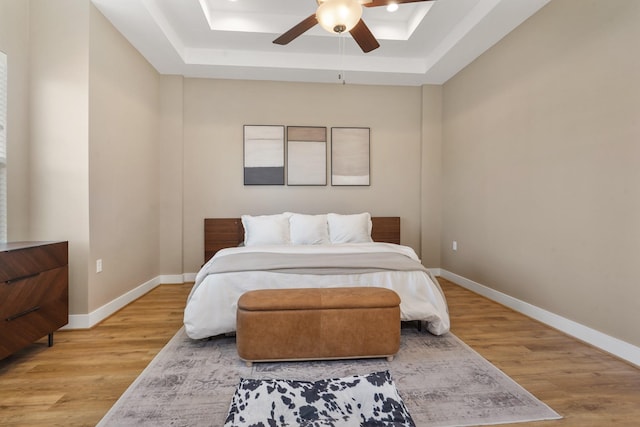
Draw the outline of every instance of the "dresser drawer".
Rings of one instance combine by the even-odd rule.
[[[49,345],[53,344],[53,333],[68,323],[68,242],[47,242],[16,242],[0,243],[0,360],[28,345],[49,334]]]
[[[35,276],[12,282],[0,283],[0,301],[5,302],[0,304],[0,359],[55,331],[68,323],[68,267],[64,266],[51,270],[45,271]]]
[[[55,242],[57,243],[42,244],[35,246],[12,244],[5,244],[0,247],[0,283],[15,279],[26,277],[45,271],[68,265],[68,246],[67,242]]]
[[[46,271],[21,279],[13,281],[7,281],[0,283],[0,301],[10,302],[6,304],[0,304],[0,322],[9,322],[31,311],[34,311],[50,302],[63,301],[66,305],[67,299],[68,268],[65,266]]]
[[[48,301],[36,310],[23,315],[13,320],[8,322],[3,319],[0,320],[0,359],[34,342],[67,324],[68,320],[68,312],[67,305],[61,306],[58,302],[52,301]]]

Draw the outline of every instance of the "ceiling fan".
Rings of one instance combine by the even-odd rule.
[[[387,6],[391,4],[399,4],[430,1],[434,0],[316,0],[318,7],[317,11],[275,39],[273,43],[281,45],[286,45],[319,23],[328,32],[340,34],[348,31],[360,47],[366,53],[380,47],[379,43],[361,18],[362,12],[362,6],[371,7]]]

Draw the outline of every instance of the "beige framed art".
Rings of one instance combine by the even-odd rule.
[[[327,185],[327,127],[312,127],[290,126],[287,129],[287,185],[292,186],[323,186]]]
[[[370,128],[354,127],[335,127],[331,129],[331,184],[334,186],[370,186]]]
[[[284,185],[285,168],[284,125],[244,125],[244,185]]]

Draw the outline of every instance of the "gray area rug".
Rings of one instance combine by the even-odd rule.
[[[178,332],[127,390],[99,423],[100,427],[153,426],[223,426],[235,391],[241,378],[302,380],[307,381],[356,375],[362,375],[389,370],[400,395],[417,426],[462,426],[485,425],[554,419],[561,418],[558,414],[521,387],[451,333],[439,337],[411,328],[402,328],[400,353],[391,362],[381,359],[364,359],[337,361],[258,363],[249,368],[237,356],[234,336],[197,341],[189,339],[181,328]]]

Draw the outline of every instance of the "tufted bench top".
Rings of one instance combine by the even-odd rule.
[[[376,287],[337,287],[335,288],[321,288],[269,289],[257,290],[245,293],[238,299],[238,309],[246,311],[274,311],[299,310],[376,308],[397,307],[400,303],[400,297],[393,291],[388,289]]]

